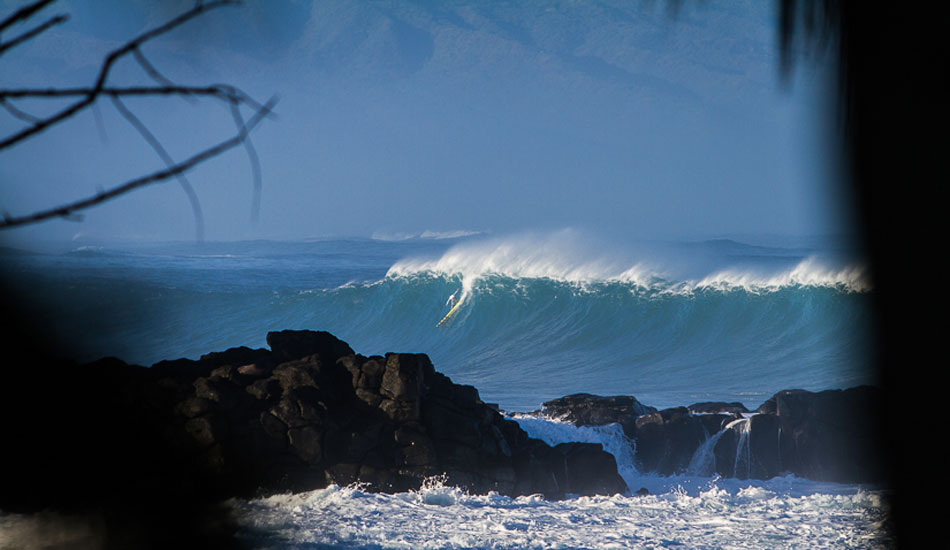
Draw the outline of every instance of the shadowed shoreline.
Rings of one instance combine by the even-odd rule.
[[[511,496],[541,494],[552,500],[572,496],[633,492],[620,477],[616,460],[597,443],[563,443],[553,446],[528,436],[517,424],[480,399],[476,388],[456,384],[435,370],[425,354],[358,355],[345,343],[325,332],[285,331],[268,333],[268,349],[235,348],[208,354],[197,360],[163,361],[147,369],[109,358],[85,365],[41,357],[35,342],[19,340],[19,349],[27,352],[7,377],[15,396],[3,403],[11,459],[0,481],[0,502],[11,538],[41,532],[51,545],[60,537],[68,547],[157,548],[197,543],[207,548],[238,546],[236,525],[222,501],[360,483],[368,490],[392,493],[417,490],[432,476],[444,476],[446,483],[480,495],[492,491]],[[705,403],[659,411],[639,404],[634,397],[602,397],[579,394],[546,403],[540,415],[585,425],[620,424],[637,447],[638,469],[663,474],[682,473],[704,442],[717,433],[708,454],[719,475],[765,479],[787,472],[817,480],[859,482],[882,480],[884,468],[876,459],[872,410],[879,406],[880,396],[870,387],[840,392],[779,392],[748,419],[731,403]],[[737,468],[743,453],[750,453],[742,472]]]

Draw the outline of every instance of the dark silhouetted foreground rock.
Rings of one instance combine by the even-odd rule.
[[[447,482],[478,493],[497,492],[508,495],[542,494],[553,499],[569,494],[610,494],[627,491],[614,459],[597,444],[575,443],[553,446],[529,437],[518,425],[481,401],[475,387],[456,384],[435,370],[426,354],[394,354],[366,357],[354,354],[348,345],[326,332],[284,331],[267,334],[268,349],[235,348],[190,360],[163,361],[150,368],[131,366],[113,358],[82,366],[65,363],[10,388],[33,395],[31,406],[7,417],[5,452],[16,452],[20,470],[4,470],[0,487],[0,510],[35,509],[50,505],[95,504],[114,495],[146,495],[153,490],[171,491],[186,501],[200,495],[218,499],[235,496],[246,497],[361,482],[370,490],[393,492],[418,488],[428,476],[444,475]],[[69,462],[82,455],[86,471],[76,471]],[[32,411],[46,407],[56,412],[40,420]]]
[[[829,390],[816,393],[800,390],[780,391],[751,414],[741,403],[703,403],[661,410],[643,406],[632,397],[601,397],[584,394],[573,395],[548,402],[539,414],[583,425],[620,424],[636,451],[637,466],[641,471],[668,474],[687,472],[704,475],[765,479],[786,474],[822,481],[853,482],[884,482],[885,474],[878,428],[873,419],[882,406],[880,390],[869,385],[843,390]]]
[[[148,369],[107,358],[88,365],[42,358],[41,347],[8,345],[4,399],[0,401],[5,466],[0,472],[0,510],[7,513],[55,510],[107,526],[109,547],[174,547],[199,539],[204,548],[227,547],[233,542],[228,512],[218,504],[227,497],[248,497],[360,482],[370,490],[393,492],[418,488],[431,475],[479,494],[494,491],[508,495],[542,494],[549,498],[627,492],[614,458],[595,443],[565,443],[553,446],[533,438],[481,399],[475,387],[456,384],[435,370],[426,354],[392,354],[364,357],[327,332],[285,331],[267,334],[268,349],[234,348],[192,360],[163,361]],[[883,472],[870,411],[881,409],[879,391],[863,387],[842,391],[778,393],[752,414],[736,403],[707,403],[658,411],[630,397],[601,397],[578,393],[545,403],[540,413],[584,425],[620,424],[635,446],[640,471],[766,478],[786,473],[819,480],[857,482],[881,480]]]
[[[772,476],[785,471],[816,480],[849,482],[880,481],[885,474],[881,460],[880,431],[873,419],[883,406],[881,391],[874,387],[863,386],[844,390],[828,390],[816,393],[800,390],[783,391],[776,394],[762,405],[751,419],[750,442],[753,457],[761,462],[761,476]]]

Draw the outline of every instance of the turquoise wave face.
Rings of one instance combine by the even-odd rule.
[[[327,291],[301,299],[313,305],[312,320],[325,326],[344,327],[342,337],[364,353],[425,350],[440,369],[459,381],[480,387],[483,397],[516,411],[537,407],[542,400],[578,391],[606,394],[633,394],[655,406],[671,406],[712,399],[737,400],[755,407],[776,391],[789,388],[824,389],[872,382],[868,371],[870,295],[830,287],[790,286],[763,292],[740,289],[697,289],[686,293],[660,292],[621,282],[580,285],[543,279],[517,279],[494,275],[479,279],[465,297],[456,315],[440,326],[435,326],[448,310],[446,298],[461,289],[462,277],[418,275]]]

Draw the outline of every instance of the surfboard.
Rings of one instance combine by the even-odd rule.
[[[461,297],[456,303],[442,319],[436,326],[437,327],[441,326],[444,323],[456,313],[464,300]]]

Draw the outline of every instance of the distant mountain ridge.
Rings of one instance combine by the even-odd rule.
[[[731,101],[744,91],[757,92],[759,86],[775,86],[775,75],[771,67],[776,55],[770,5],[761,3],[708,3],[684,7],[677,15],[670,14],[664,6],[606,0],[595,2],[433,2],[408,0],[399,2],[335,2],[314,4],[307,23],[288,53],[298,60],[302,55],[319,74],[387,80],[408,78],[421,79],[467,78],[474,84],[489,76],[567,84],[616,87],[645,96],[672,94],[686,100],[710,96]]]

